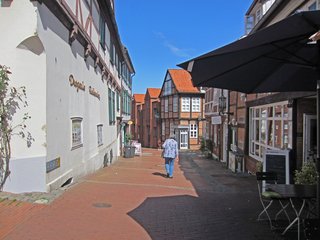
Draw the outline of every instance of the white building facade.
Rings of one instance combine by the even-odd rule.
[[[0,27],[1,31],[0,46],[0,64],[8,66],[12,72],[10,78],[13,86],[26,86],[28,107],[19,111],[15,116],[16,123],[22,118],[24,112],[28,112],[31,118],[27,123],[27,128],[35,140],[29,149],[25,142],[17,137],[12,139],[12,158],[10,162],[11,173],[3,190],[12,192],[49,191],[114,162],[121,153],[122,108],[131,98],[123,98],[124,88],[127,95],[131,96],[132,75],[134,71],[127,49],[122,45],[118,32],[114,14],[114,5],[113,0],[21,0],[14,1],[0,0]]]

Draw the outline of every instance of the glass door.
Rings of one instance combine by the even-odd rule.
[[[188,130],[180,130],[180,149],[188,149]]]
[[[303,117],[304,122],[303,129],[303,160],[304,162],[315,161],[316,159],[316,151],[317,141],[316,137],[317,129],[316,115],[312,115],[304,114],[304,119]]]

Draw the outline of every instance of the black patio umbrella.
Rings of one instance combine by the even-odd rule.
[[[290,16],[270,26],[249,35],[239,40],[203,55],[177,65],[191,73],[193,84],[196,86],[212,87],[232,90],[245,93],[280,92],[307,91],[317,91],[317,169],[319,175],[320,169],[320,126],[319,122],[320,106],[320,60],[319,56],[320,50],[319,32],[320,28],[320,11],[310,11],[306,12],[300,12]],[[320,203],[319,199],[320,185],[318,177],[317,198],[317,207],[318,217],[320,217]]]

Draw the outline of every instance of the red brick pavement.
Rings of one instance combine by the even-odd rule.
[[[33,204],[25,202],[18,201],[14,200],[2,199],[0,201],[0,239],[2,239],[15,228],[15,226],[22,223],[35,214],[43,208],[45,207],[45,205]]]
[[[144,149],[144,153],[142,157],[126,158],[120,158],[115,164],[110,167],[102,169],[95,174],[89,176],[79,183],[72,187],[50,205],[41,205],[24,203],[20,206],[6,205],[5,212],[5,218],[0,218],[5,222],[1,225],[1,239],[33,239],[49,239],[98,239],[151,239],[147,232],[127,214],[136,208],[147,198],[154,197],[184,195],[184,194],[197,196],[191,183],[184,178],[177,164],[175,178],[169,179],[163,177],[164,169],[163,161],[160,157],[160,151],[151,149]],[[42,210],[30,216],[30,211],[36,208]],[[27,206],[30,208],[25,211],[21,206]],[[2,226],[8,226],[6,231]]]
[[[13,213],[18,211],[19,206],[7,206],[4,221],[5,230],[1,229],[0,239],[13,240],[53,240],[57,239],[76,240],[120,240],[131,239],[135,240],[154,239],[198,239],[274,239],[267,225],[257,224],[255,220],[255,213],[246,211],[257,204],[256,194],[252,194],[249,198],[245,189],[238,191],[232,184],[240,179],[220,183],[220,178],[214,179],[205,171],[213,167],[212,162],[198,161],[193,157],[185,161],[176,162],[174,178],[170,179],[164,177],[164,166],[158,150],[144,149],[142,157],[126,158],[121,158],[111,166],[100,170],[71,187],[62,195],[49,205],[39,205],[29,204],[26,210],[18,216]],[[37,210],[30,214],[33,208]]]

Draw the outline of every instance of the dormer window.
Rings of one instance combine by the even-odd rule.
[[[246,29],[246,35],[249,34],[254,27],[255,23],[254,25],[254,17],[253,15],[250,15],[246,16],[246,27],[245,25]]]

